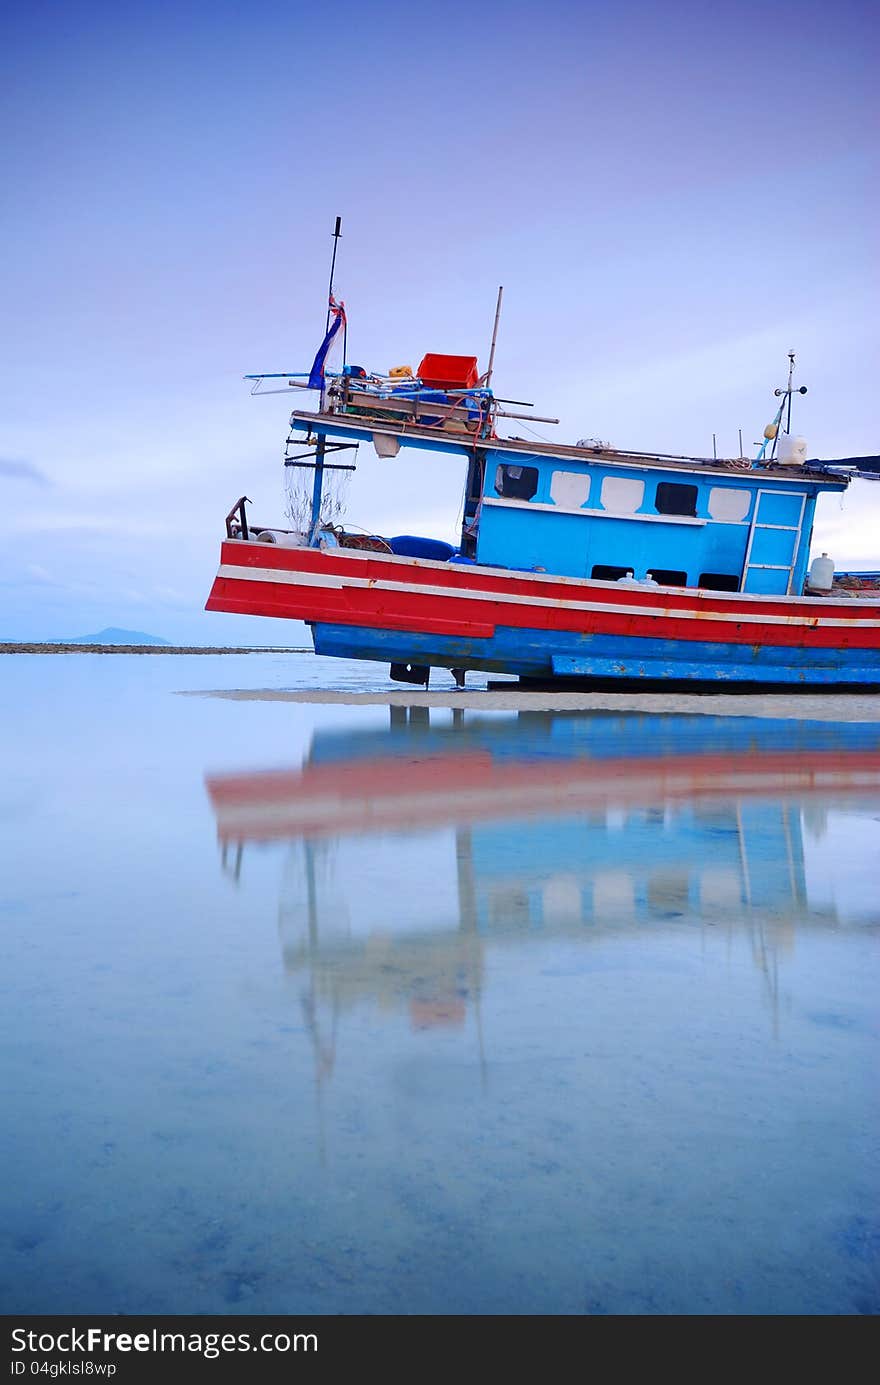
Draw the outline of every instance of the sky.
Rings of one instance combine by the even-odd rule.
[[[290,398],[251,398],[245,373],[307,370],[323,332],[333,219],[344,218],[335,285],[349,312],[349,359],[374,369],[417,363],[426,350],[487,356],[498,284],[505,290],[494,382],[497,390],[561,421],[535,430],[565,442],[595,435],[622,447],[686,453],[734,455],[760,438],[794,347],[799,381],[809,387],[793,419],[812,456],[831,458],[880,452],[877,331],[878,107],[875,79],[880,21],[871,3],[643,3],[451,3],[431,8],[378,0],[365,7],[246,3],[42,3],[7,10],[0,38],[2,245],[0,372],[0,639],[72,638],[113,624],[189,643],[304,643],[300,624],[204,613],[227,510],[245,492],[263,524],[283,522],[283,453]],[[465,464],[414,450],[382,462],[363,446],[349,491],[346,523],[371,531],[455,537]],[[880,567],[880,484],[854,483],[844,499],[822,499],[813,543],[844,567]]]

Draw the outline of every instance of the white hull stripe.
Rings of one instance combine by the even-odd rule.
[[[616,582],[513,569],[502,569],[481,564],[474,564],[467,567],[469,576],[499,579],[500,575],[512,586],[517,584],[567,586],[578,592],[589,579],[589,586],[607,590],[616,586]],[[438,561],[365,550],[332,548],[324,551],[328,556],[341,557],[353,567],[359,562],[385,566],[390,570],[396,568],[430,570],[448,573],[451,567],[447,560]],[[753,593],[712,591],[688,589],[688,594],[705,599],[710,597],[713,604],[750,603],[761,605],[770,600],[776,605],[799,605],[806,599],[802,596],[775,594],[771,596]],[[841,597],[811,597],[808,602],[819,611],[830,606],[838,607],[842,604]],[[236,540],[225,540],[223,547],[234,551],[243,546],[252,552],[252,541]],[[859,604],[869,610],[880,611],[880,598],[871,600],[860,596]]]
[[[880,628],[880,619],[817,617],[752,612],[684,609],[651,606],[553,599],[538,601],[532,596],[454,588],[442,586],[285,570],[257,568],[220,564],[218,578],[333,589],[358,588],[418,595],[524,606],[542,610],[566,610],[660,618],[727,622],[737,624],[784,625],[808,628]]]

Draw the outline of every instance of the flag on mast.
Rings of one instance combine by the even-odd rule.
[[[329,296],[329,312],[331,321],[324,339],[318,350],[311,369],[307,386],[312,389],[323,390],[326,361],[329,352],[341,328],[345,329],[346,321],[344,302],[336,300],[331,292]]]

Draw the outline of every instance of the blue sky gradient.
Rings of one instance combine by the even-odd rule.
[[[241,377],[252,370],[307,369],[321,335],[333,217],[344,216],[337,285],[350,313],[350,358],[374,368],[417,362],[426,349],[486,355],[497,284],[506,286],[495,386],[563,421],[548,437],[602,436],[621,446],[710,453],[713,431],[723,454],[759,439],[793,346],[809,393],[795,417],[814,457],[878,452],[876,7],[866,4],[488,4],[427,11],[391,2],[353,10],[297,4],[36,4],[6,17],[0,60],[4,184],[0,473],[5,528],[0,549],[0,639],[53,638],[119,624],[197,643],[301,641],[301,626],[203,613],[227,508],[246,491],[263,521],[281,521],[287,398],[251,399]],[[367,529],[455,536],[462,466],[414,452],[381,464],[363,451],[346,519]],[[853,566],[880,566],[880,487],[858,482],[843,501],[824,500],[814,546]]]

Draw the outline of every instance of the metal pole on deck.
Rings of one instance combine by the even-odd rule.
[[[487,389],[490,384],[493,371],[496,346],[503,292],[503,286],[499,286],[496,307],[491,345],[487,371],[484,379],[484,383]]]
[[[309,546],[317,546],[317,537],[320,526],[320,518],[322,495],[325,451],[326,447],[326,434],[318,434],[315,456],[315,469],[312,500],[309,539]]]

